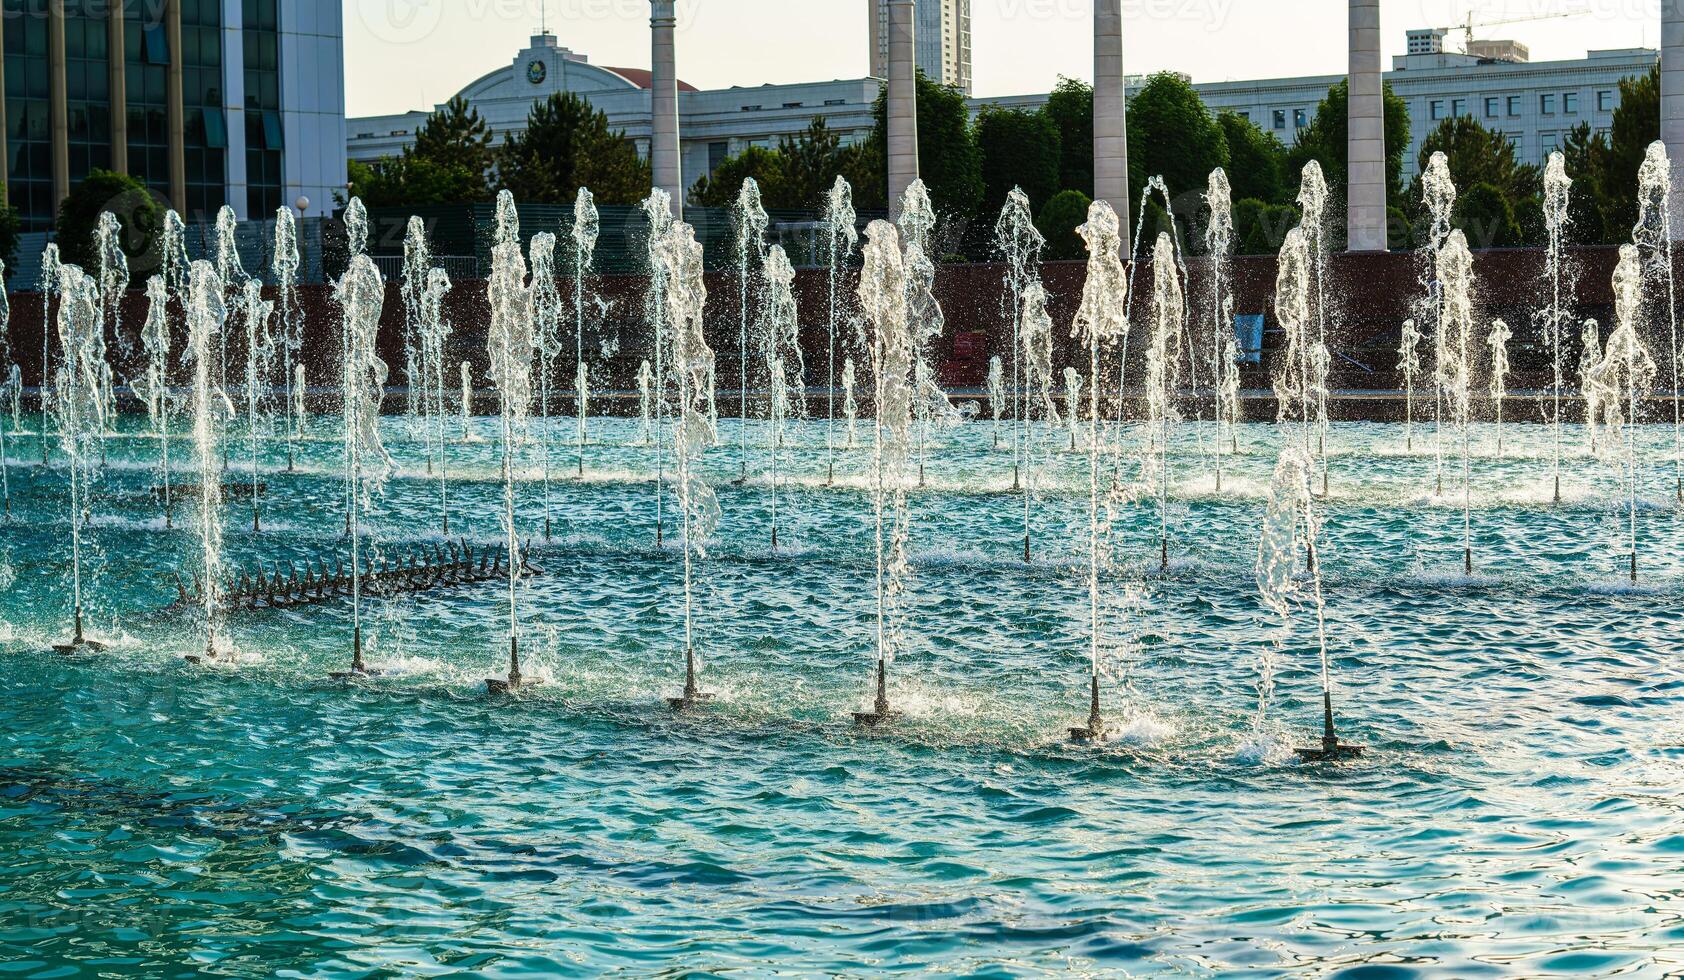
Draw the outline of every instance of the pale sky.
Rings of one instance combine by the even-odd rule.
[[[540,24],[540,0],[345,0],[347,111],[353,117],[431,108],[492,69],[507,66]],[[1346,0],[1122,0],[1125,20],[1125,62],[1130,74],[1177,69],[1199,82],[1341,73],[1345,70]],[[703,89],[860,77],[868,73],[866,0],[679,0],[679,77]],[[1475,36],[1518,40],[1531,46],[1533,61],[1579,58],[1589,49],[1658,46],[1660,0],[1381,0],[1387,63],[1404,48],[1406,29],[1463,23],[1472,8],[1477,24],[1527,17],[1527,21],[1488,27]],[[986,96],[1046,92],[1061,74],[1090,80],[1092,0],[972,0],[974,94]],[[548,25],[562,43],[603,66],[649,67],[648,0],[548,0]]]

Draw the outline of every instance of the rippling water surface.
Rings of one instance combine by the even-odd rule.
[[[15,521],[0,533],[0,964],[10,975],[594,975],[606,972],[1043,974],[1658,975],[1684,969],[1684,654],[1684,526],[1674,502],[1669,428],[1644,432],[1640,586],[1627,584],[1626,515],[1615,466],[1587,458],[1574,430],[1561,505],[1552,504],[1547,428],[1511,426],[1502,459],[1489,429],[1476,435],[1470,492],[1476,571],[1462,575],[1459,459],[1437,494],[1429,431],[1406,452],[1401,426],[1336,425],[1332,433],[1324,572],[1343,732],[1370,753],[1343,767],[1299,767],[1280,748],[1318,735],[1319,679],[1307,622],[1284,630],[1258,603],[1253,570],[1259,520],[1283,429],[1246,427],[1219,494],[1196,428],[1183,428],[1173,461],[1169,572],[1157,569],[1157,502],[1144,494],[1120,514],[1109,596],[1107,712],[1127,736],[1097,749],[1066,746],[1061,733],[1086,714],[1085,457],[1056,451],[1034,517],[1035,561],[1022,563],[1022,498],[1012,493],[1012,456],[978,423],[939,436],[913,507],[910,649],[893,665],[892,694],[907,717],[876,733],[848,722],[867,697],[874,619],[867,453],[841,451],[830,487],[820,427],[801,432],[777,553],[768,548],[772,491],[759,449],[740,487],[733,422],[709,457],[725,518],[701,571],[698,641],[717,703],[678,717],[660,703],[682,683],[676,534],[655,547],[653,459],[631,422],[598,422],[579,479],[572,444],[557,446],[548,545],[537,472],[523,473],[521,511],[545,573],[523,587],[528,651],[548,683],[511,700],[488,700],[481,680],[503,669],[503,592],[492,584],[369,604],[369,659],[393,675],[347,687],[324,679],[350,659],[347,607],[235,614],[229,628],[240,664],[200,669],[179,659],[203,644],[191,620],[165,609],[196,546],[185,505],[168,531],[150,494],[157,442],[135,434],[110,438],[89,528],[88,613],[109,654],[69,659],[42,651],[68,630],[66,475],[29,434],[10,439]],[[273,446],[258,466],[270,489],[260,536],[238,500],[228,510],[231,562],[334,555],[343,521],[338,449],[324,423],[290,474]],[[437,537],[437,496],[419,445],[391,420],[398,470],[370,516],[371,541],[389,553]],[[452,445],[452,532],[489,545],[499,538],[493,424],[480,420],[484,442]],[[1254,725],[1258,653],[1281,642],[1279,691],[1259,737]]]

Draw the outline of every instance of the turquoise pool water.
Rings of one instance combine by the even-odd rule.
[[[503,670],[503,592],[494,583],[368,605],[368,658],[392,675],[347,687],[324,679],[350,659],[347,606],[235,614],[228,629],[241,663],[204,669],[180,660],[203,644],[191,617],[163,611],[195,553],[190,503],[167,532],[150,493],[157,443],[134,433],[111,438],[91,514],[85,586],[92,633],[113,643],[107,655],[67,658],[42,651],[69,632],[63,455],[43,469],[33,435],[12,437],[14,520],[0,535],[0,969],[17,976],[838,975],[1141,975],[1546,976],[1656,975],[1684,969],[1684,664],[1679,641],[1684,525],[1672,499],[1671,427],[1645,430],[1640,587],[1626,585],[1626,519],[1614,464],[1589,458],[1572,429],[1563,505],[1553,505],[1544,427],[1511,425],[1501,459],[1490,428],[1476,434],[1471,495],[1476,575],[1462,576],[1459,461],[1436,496],[1429,429],[1405,452],[1401,426],[1334,426],[1323,567],[1343,733],[1370,754],[1342,767],[1306,767],[1257,749],[1256,656],[1278,638],[1283,666],[1266,729],[1288,745],[1317,735],[1319,692],[1310,621],[1282,628],[1259,604],[1252,564],[1280,430],[1246,426],[1220,495],[1190,426],[1178,436],[1169,513],[1172,567],[1157,570],[1157,501],[1143,494],[1120,511],[1107,591],[1108,711],[1128,736],[1096,749],[1065,745],[1062,731],[1086,715],[1085,457],[1055,451],[1035,518],[1036,560],[1021,562],[1022,500],[984,422],[939,435],[913,506],[910,648],[892,667],[900,723],[868,733],[848,721],[867,698],[874,616],[866,453],[843,450],[828,488],[821,428],[801,431],[776,554],[767,547],[771,494],[760,449],[740,487],[734,422],[709,456],[725,519],[700,571],[698,641],[715,704],[679,717],[661,705],[681,684],[676,535],[654,546],[652,458],[629,421],[598,421],[578,480],[572,446],[556,446],[552,541],[542,546],[541,482],[523,473],[521,514],[544,572],[522,590],[527,653],[548,683],[509,700],[486,698],[481,680]],[[341,547],[339,449],[323,419],[290,475],[275,445],[258,464],[269,490],[259,535],[239,501],[228,506],[231,562],[331,556]],[[437,488],[400,420],[389,421],[398,470],[369,514],[369,540],[389,553],[437,536]],[[489,545],[499,539],[493,443],[452,444],[452,531]]]

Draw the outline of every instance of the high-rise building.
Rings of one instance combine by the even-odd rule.
[[[970,0],[916,0],[916,65],[930,79],[954,86],[968,96],[972,91],[971,32]],[[867,0],[871,59],[870,72],[873,77],[886,79],[888,72],[888,0]]]
[[[27,232],[51,229],[59,202],[94,168],[133,175],[189,220],[208,220],[226,203],[241,217],[264,218],[303,195],[324,209],[345,182],[342,0],[3,0],[0,141],[6,160],[5,189]]]

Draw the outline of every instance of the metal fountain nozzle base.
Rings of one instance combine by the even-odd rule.
[[[674,711],[686,711],[702,703],[712,701],[716,696],[711,692],[702,691],[697,684],[693,647],[686,650],[686,680],[683,693],[679,696],[666,698],[669,708]]]
[[[108,648],[104,643],[86,638],[84,634],[82,609],[78,606],[74,613],[74,626],[72,639],[68,642],[53,644],[52,649],[58,654],[72,654],[84,652],[103,652]]]
[[[1073,727],[1069,729],[1069,737],[1072,742],[1087,744],[1103,741],[1106,734],[1100,711],[1100,680],[1098,674],[1094,673],[1091,678],[1091,692],[1090,711],[1087,727]]]
[[[877,687],[876,696],[872,710],[854,713],[855,724],[872,727],[892,721],[900,717],[901,713],[891,710],[886,691],[886,660],[879,659],[877,669]]]
[[[360,631],[360,626],[354,627],[353,636],[353,663],[350,670],[330,672],[329,679],[337,681],[348,681],[372,678],[383,676],[384,671],[368,667],[363,658]]]
[[[1324,690],[1324,734],[1319,747],[1298,748],[1293,751],[1304,762],[1331,762],[1360,757],[1364,752],[1363,747],[1340,742],[1334,724],[1330,693]]]
[[[543,682],[542,677],[529,677],[521,674],[518,656],[517,639],[511,635],[510,642],[510,671],[506,678],[489,678],[485,681],[489,695],[504,695],[535,686],[540,686]]]

